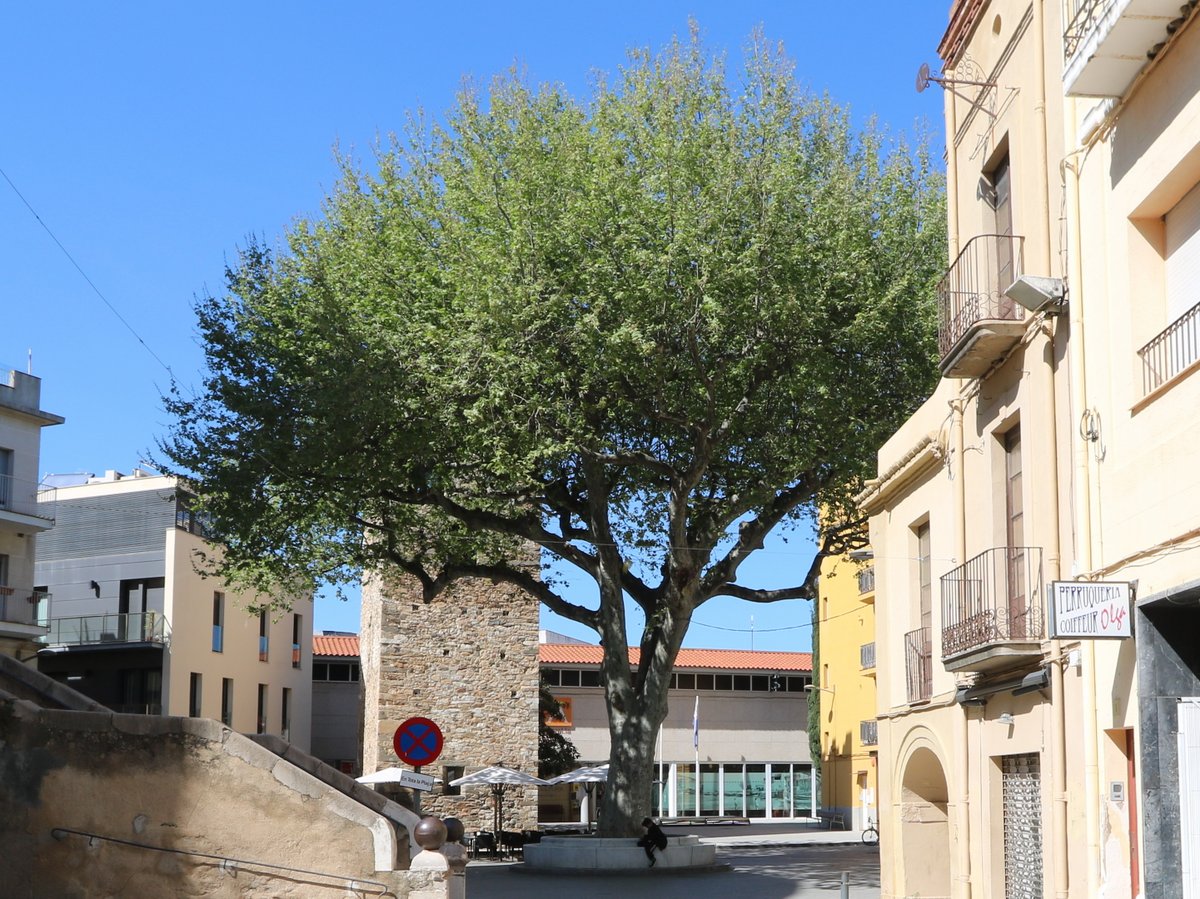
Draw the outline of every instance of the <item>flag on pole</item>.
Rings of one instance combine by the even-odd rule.
[[[693,744],[695,749],[698,749],[699,735],[698,725],[699,703],[699,697],[698,694],[695,698],[694,712],[693,717]]]

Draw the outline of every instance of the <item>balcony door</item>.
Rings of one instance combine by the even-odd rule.
[[[1028,617],[1029,598],[1025,587],[1027,566],[1023,520],[1022,464],[1020,426],[1014,426],[1003,437],[1005,461],[1006,509],[1006,589],[1010,639],[1019,640],[1028,639],[1030,632]]]
[[[988,199],[991,210],[993,231],[999,238],[996,242],[996,257],[993,261],[994,269],[994,294],[996,298],[998,317],[1004,319],[1016,318],[1014,302],[1004,294],[1015,278],[1015,256],[1014,252],[1010,162],[1006,152],[986,176],[990,189]]]

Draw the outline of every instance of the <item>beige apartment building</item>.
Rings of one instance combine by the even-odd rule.
[[[1200,664],[1200,417],[1200,299],[1192,275],[1200,268],[1200,38],[1194,3],[1123,0],[957,0],[939,45],[940,70],[920,72],[917,87],[943,93],[946,124],[949,264],[939,287],[941,380],[933,395],[879,451],[877,476],[859,499],[870,517],[876,588],[882,895],[1184,898],[1200,891]]]
[[[192,495],[175,479],[135,470],[127,476],[111,470],[102,476],[56,476],[56,526],[39,541],[36,568],[37,588],[55,595],[53,613],[37,654],[38,669],[117,712],[214,718],[240,732],[278,735],[308,752],[311,730],[312,600],[308,594],[289,595],[290,612],[249,611],[261,597],[235,590],[197,570],[201,554],[220,551],[207,537],[203,520],[192,511]]]
[[[54,525],[53,491],[43,489],[38,474],[42,428],[63,423],[64,418],[40,409],[41,379],[11,369],[0,384],[0,654],[30,659],[38,646],[34,641],[46,633],[51,597],[44,591],[35,590],[34,565],[37,537]]]

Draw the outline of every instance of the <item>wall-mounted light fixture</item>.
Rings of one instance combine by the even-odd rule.
[[[999,723],[1012,728],[1015,724],[1015,720],[1013,715],[1009,713],[1002,713],[997,719]]]
[[[835,694],[835,688],[828,688],[816,685],[810,683],[804,686],[804,692],[812,692],[816,691],[825,692],[832,694]]]
[[[93,591],[96,598],[99,598],[101,590],[100,586],[96,580],[91,580],[89,584],[91,590]]]

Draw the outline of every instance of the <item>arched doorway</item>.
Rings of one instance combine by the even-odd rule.
[[[900,797],[900,839],[903,862],[903,895],[934,899],[951,896],[951,851],[949,834],[947,782],[941,762],[931,749],[923,747],[915,750],[905,766]]]

